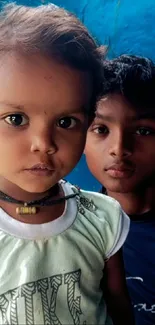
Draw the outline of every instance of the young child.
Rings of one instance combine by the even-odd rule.
[[[0,150],[1,154],[0,167],[0,324],[51,324],[55,325],[68,324],[111,324],[107,312],[107,308],[115,325],[132,325],[133,321],[128,298],[120,253],[120,249],[126,238],[129,226],[129,219],[122,211],[119,204],[112,199],[104,197],[100,194],[89,193],[81,191],[62,180],[74,167],[81,157],[84,148],[89,120],[94,112],[94,104],[100,88],[100,56],[95,43],[84,26],[72,14],[53,6],[43,6],[32,8],[11,4],[0,14]]]
[[[96,116],[88,131],[86,147],[85,152],[88,165],[92,173],[104,187],[101,191],[118,200],[126,213],[130,216],[131,222],[131,226],[128,238],[124,246],[124,257],[128,288],[131,296],[134,307],[136,321],[136,325],[155,325],[155,256],[154,252],[155,246],[155,151],[155,98],[154,94],[155,86],[155,68],[152,62],[145,58],[123,55],[116,59],[103,62],[104,81],[102,95],[98,102],[96,110]]]

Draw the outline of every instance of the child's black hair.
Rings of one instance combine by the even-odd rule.
[[[146,58],[137,56],[129,55],[122,55],[117,58],[112,60],[103,60],[103,71],[104,77],[102,89],[102,93],[101,98],[110,94],[120,94],[125,97],[129,104],[134,108],[144,110],[150,109],[151,110],[155,110],[155,67],[152,61]]]

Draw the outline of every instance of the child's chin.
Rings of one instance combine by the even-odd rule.
[[[20,184],[20,188],[25,191],[29,193],[43,193],[47,191],[53,186],[56,184],[54,183],[55,184],[51,184],[51,182],[47,184],[39,182],[38,184]]]
[[[105,187],[108,192],[119,193],[128,193],[133,191],[134,190],[133,188],[133,184],[130,184],[130,182],[120,181],[116,180],[118,181],[112,182],[110,185],[110,182],[106,184],[105,183]]]

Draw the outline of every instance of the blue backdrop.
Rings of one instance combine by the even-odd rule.
[[[121,54],[128,53],[146,56],[154,60],[155,58],[155,30],[154,26],[155,14],[155,0],[80,0],[53,0],[52,2],[69,10],[76,14],[89,29],[98,42],[109,46],[109,57],[113,58]],[[100,186],[90,174],[86,166],[85,157],[82,157],[81,161],[72,173],[68,177],[70,181],[86,189],[98,190]],[[33,6],[50,2],[45,0],[18,0],[17,3]],[[10,1],[0,1],[0,4],[5,3]]]

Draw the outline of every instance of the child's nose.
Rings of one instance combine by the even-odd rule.
[[[39,132],[34,133],[36,134],[32,136],[31,145],[31,152],[42,152],[40,153],[52,155],[57,151],[57,147],[54,141],[54,138],[50,132],[46,130],[43,130]]]
[[[132,153],[131,144],[130,146],[131,141],[130,140],[128,136],[121,133],[119,131],[118,134],[115,134],[112,139],[109,151],[110,155],[114,156],[121,159],[121,158],[130,156]]]

